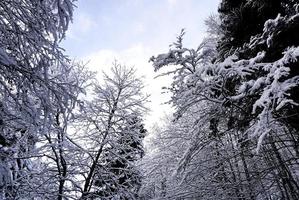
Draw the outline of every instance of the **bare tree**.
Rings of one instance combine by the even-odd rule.
[[[79,86],[79,81],[76,77],[74,67],[63,53],[59,46],[59,42],[64,36],[69,23],[72,18],[73,6],[73,0],[17,1],[13,1],[5,0],[0,2],[0,101],[0,157],[1,179],[0,184],[2,199],[15,199],[22,195],[23,199],[30,191],[25,190],[24,186],[28,185],[28,180],[32,179],[33,173],[29,172],[35,165],[29,159],[37,158],[41,156],[34,147],[36,142],[53,129],[56,125],[56,116],[57,112],[67,113],[71,110],[76,102],[76,93],[83,92]],[[62,114],[61,118],[67,117]]]
[[[85,108],[77,118],[76,127],[80,129],[76,134],[78,138],[74,137],[74,141],[82,147],[83,151],[85,166],[81,169],[83,177],[82,199],[93,198],[98,198],[109,199],[113,198],[128,199],[134,199],[139,182],[138,173],[134,168],[134,161],[142,156],[142,138],[144,137],[145,131],[141,122],[143,116],[147,110],[144,105],[147,101],[147,97],[142,94],[143,84],[141,80],[135,77],[135,70],[132,68],[128,68],[115,62],[110,75],[104,73],[104,83],[95,85],[91,101],[87,102]]]

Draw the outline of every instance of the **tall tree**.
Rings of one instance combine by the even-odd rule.
[[[134,69],[123,66],[115,62],[110,74],[104,74],[104,83],[95,85],[94,89],[93,100],[87,103],[85,110],[79,115],[77,124],[84,133],[80,132],[83,136],[78,138],[78,143],[83,147],[86,161],[86,166],[83,171],[84,178],[82,192],[82,199],[94,198],[103,199],[111,199],[115,198],[122,199],[134,199],[136,195],[139,182],[138,173],[134,166],[134,161],[140,157],[143,151],[141,142],[145,132],[141,120],[147,109],[143,106],[147,101],[147,96],[142,94],[143,85],[141,79],[136,78]]]
[[[199,151],[203,154],[208,155],[211,159],[205,160],[200,154],[194,155],[186,150],[186,154],[178,164],[185,163],[183,169],[188,175],[193,185],[199,185],[197,193],[206,193],[213,199],[220,199],[219,195],[225,199],[235,198],[244,199],[298,199],[298,178],[297,174],[298,158],[298,123],[298,95],[298,34],[294,31],[298,29],[298,3],[294,1],[236,1],[224,0],[220,7],[221,33],[216,50],[214,46],[204,45],[199,51],[183,48],[181,36],[168,52],[151,58],[156,71],[167,65],[176,65],[174,72],[174,81],[170,89],[173,93],[172,103],[177,107],[177,119],[185,117],[199,107],[206,111],[208,127],[205,131],[209,133],[210,139],[207,144],[214,150],[208,151],[208,145]],[[205,163],[209,163],[208,171],[211,175],[200,183],[193,183],[200,174],[200,167],[206,169]],[[202,187],[211,184],[211,178],[217,185],[217,189]],[[200,56],[209,51],[211,56]],[[198,165],[197,170],[189,170]],[[198,121],[206,119],[199,116]],[[201,162],[194,163],[198,158]]]
[[[78,86],[78,82],[73,75],[74,74],[72,65],[63,53],[59,46],[59,42],[64,36],[72,17],[73,7],[73,0],[49,0],[41,1],[37,0],[29,1],[11,1],[5,0],[0,2],[0,110],[0,156],[1,179],[0,184],[2,199],[16,199],[26,193],[23,187],[32,176],[26,173],[32,167],[28,159],[37,156],[34,145],[41,137],[52,129],[55,123],[55,117],[57,112],[63,112],[72,109],[76,99],[73,94],[81,90]]]

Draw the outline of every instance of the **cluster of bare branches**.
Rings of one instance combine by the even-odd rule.
[[[17,1],[5,0],[0,2],[0,154],[0,199],[135,199],[140,185],[140,174],[134,163],[143,156],[142,140],[146,132],[143,126],[143,116],[147,110],[144,105],[148,97],[142,93],[143,86],[142,80],[135,76],[135,70],[114,62],[110,75],[104,74],[102,84],[97,83],[92,72],[88,71],[82,64],[73,62],[69,60],[58,44],[64,36],[72,17],[74,1],[70,0],[23,0]]]

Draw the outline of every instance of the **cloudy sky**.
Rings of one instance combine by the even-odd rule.
[[[146,125],[149,126],[158,121],[165,113],[169,112],[169,106],[162,104],[170,97],[166,95],[161,95],[161,87],[169,84],[171,78],[165,78],[153,79],[157,74],[154,73],[153,68],[148,61],[151,56],[166,52],[170,44],[175,41],[175,38],[182,28],[186,29],[185,43],[187,47],[192,47],[196,48],[204,36],[205,31],[204,20],[210,15],[217,12],[217,8],[220,0],[78,0],[74,15],[73,21],[62,45],[66,49],[66,53],[71,57],[78,60],[88,61],[88,66],[93,70],[97,71],[108,70],[111,66],[112,62],[116,59],[122,64],[133,66],[138,69],[138,74],[145,76],[146,92],[151,95],[151,102],[149,106],[152,110],[146,119]]]

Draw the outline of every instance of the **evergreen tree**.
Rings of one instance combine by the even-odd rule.
[[[173,93],[172,102],[177,109],[176,115],[178,120],[193,112],[195,108],[207,105],[204,109],[208,118],[199,117],[197,121],[206,120],[210,127],[205,127],[210,139],[206,141],[213,150],[213,155],[206,159],[187,150],[178,165],[184,164],[182,179],[180,184],[184,183],[186,177],[190,177],[192,185],[199,185],[197,193],[206,192],[207,188],[204,187],[210,179],[217,183],[217,190],[210,189],[206,198],[217,199],[287,199],[294,200],[299,198],[298,159],[298,108],[298,88],[299,78],[298,74],[299,40],[297,32],[299,23],[298,5],[297,1],[265,1],[246,0],[242,1],[224,0],[219,8],[221,23],[221,34],[215,52],[209,43],[203,43],[199,50],[184,48],[182,44],[182,33],[177,41],[167,53],[150,58],[156,70],[169,65],[176,65],[175,70],[169,72],[175,72],[174,80],[170,89]],[[207,170],[206,174],[211,173],[210,177],[201,182],[197,182],[195,178],[201,173],[200,167]],[[207,155],[207,144],[199,151]],[[195,164],[199,165],[197,169],[190,172]],[[212,167],[206,167],[204,163],[208,163]],[[213,53],[206,56],[207,52]],[[183,198],[183,193],[178,195]],[[205,135],[201,131],[199,135]],[[195,161],[201,158],[201,162]]]
[[[124,200],[137,199],[137,195],[139,188],[141,184],[141,177],[140,173],[136,167],[134,162],[135,162],[142,158],[144,152],[143,148],[142,141],[146,133],[146,131],[141,123],[141,120],[136,117],[131,117],[133,118],[128,119],[128,126],[120,133],[119,137],[114,145],[107,149],[107,151],[105,154],[105,161],[97,170],[95,181],[95,186],[99,187],[98,191],[95,193],[102,198],[111,199],[119,199]]]
[[[249,42],[251,37],[263,32],[264,24],[266,20],[275,18],[279,13],[283,15],[285,11],[281,0],[254,0],[250,1],[244,0],[223,0],[220,5],[219,10],[220,17],[221,21],[221,28],[223,32],[223,36],[220,40],[218,46],[218,50],[220,54],[219,59],[223,61],[226,57],[233,54],[235,50],[242,47],[245,43]],[[246,54],[247,58],[251,57],[251,54]]]

